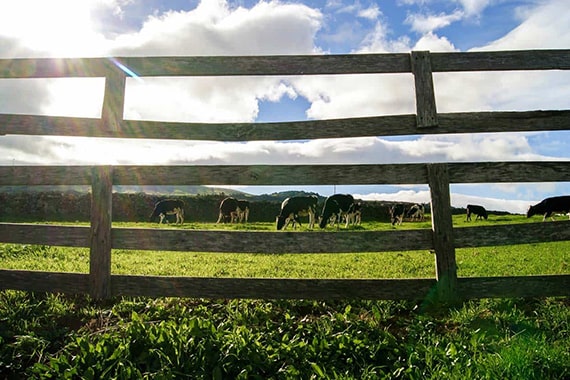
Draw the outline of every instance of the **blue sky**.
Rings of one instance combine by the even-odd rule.
[[[454,52],[466,51],[570,48],[570,8],[567,0],[398,0],[394,1],[338,0],[304,1],[236,1],[214,0],[193,1],[73,0],[8,0],[0,3],[0,58],[205,55],[330,54],[409,52],[415,50]],[[563,160],[570,159],[570,140],[565,132],[537,133],[391,137],[283,142],[264,141],[241,144],[168,141],[135,141],[48,137],[0,136],[0,164],[177,164],[368,163]],[[141,81],[128,80],[124,116],[128,119],[217,122],[266,122],[414,113],[413,78],[409,75],[378,75],[374,76],[195,78],[183,79],[145,78]],[[570,72],[550,72],[435,74],[436,103],[440,112],[570,109]],[[104,82],[100,79],[63,79],[59,80],[0,80],[0,112],[91,117],[100,116]],[[548,196],[570,193],[568,183],[506,184],[460,185],[452,187],[452,204],[462,208],[468,202],[482,204],[491,209],[524,213],[528,205]],[[425,202],[430,200],[426,186],[339,186],[311,188],[326,196],[335,191],[352,193],[361,198]],[[260,193],[292,188],[243,187],[243,192]]]

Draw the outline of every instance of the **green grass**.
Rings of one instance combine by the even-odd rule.
[[[161,299],[130,298],[98,303],[86,298],[4,291],[0,295],[0,377],[38,379],[54,378],[143,379],[191,378],[196,379],[287,379],[291,378],[314,379],[562,379],[570,377],[570,305],[567,299],[519,300],[510,299],[471,301],[451,309],[425,310],[411,302],[371,301],[288,301]]]
[[[565,379],[570,377],[570,302],[569,298],[472,300],[446,309],[405,301],[204,300],[177,298],[120,298],[98,303],[87,297],[0,290],[0,378],[15,379],[81,378],[116,379],[162,379],[181,378],[204,379],[291,379]],[[225,254],[181,252],[113,250],[112,273],[131,274],[235,277],[369,278],[434,277],[434,256],[427,251],[344,254]],[[457,249],[459,276],[492,276],[570,273],[568,268],[570,241],[498,247]],[[89,249],[81,249],[26,245],[0,244],[0,268],[7,268],[88,273]],[[163,226],[159,228],[236,229],[274,230],[270,223],[244,226],[189,223],[181,227]],[[454,216],[454,225],[459,226],[527,222],[526,218],[514,216],[510,219],[466,223],[463,216]],[[388,223],[365,223],[359,230],[393,229]],[[402,225],[396,228],[429,228],[429,222]],[[154,224],[120,224],[116,226],[149,227]]]
[[[123,274],[210,277],[260,277],[293,278],[435,278],[435,262],[433,254],[425,251],[377,252],[326,254],[248,254],[123,250],[113,250],[112,263],[112,274]],[[548,243],[456,249],[458,275],[462,277],[481,276],[498,276],[564,274],[570,273],[570,242],[546,242]],[[4,244],[0,244],[0,269],[15,269],[89,273],[89,249]],[[193,229],[275,231],[273,223],[251,223],[247,225],[203,223],[188,223],[181,226],[144,223],[115,223],[115,227],[129,227]],[[489,220],[466,222],[464,215],[454,215],[453,223],[457,227],[529,222],[526,218],[520,215],[490,216]],[[350,228],[356,231],[432,228],[429,220],[419,223],[405,223],[401,226],[393,227],[388,223],[364,222],[362,226]],[[530,221],[542,223],[538,217]],[[331,233],[339,233],[332,229],[326,229]]]

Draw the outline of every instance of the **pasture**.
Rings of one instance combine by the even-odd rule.
[[[448,308],[433,308],[421,302],[401,301],[205,300],[177,298],[120,298],[98,303],[88,297],[3,291],[0,295],[0,374],[8,378],[118,378],[122,379],[197,378],[331,378],[354,379],[400,378],[404,379],[483,378],[562,379],[570,375],[570,309],[567,298],[473,300]],[[112,250],[112,273],[170,276],[224,277],[341,278],[406,278],[435,277],[433,254],[425,251],[301,254],[266,254]],[[457,249],[458,276],[488,276],[570,274],[570,241],[534,244]],[[0,248],[0,268],[89,273],[89,249],[3,244]],[[183,225],[142,223],[112,223],[117,227],[275,231],[274,223],[223,224],[190,222]],[[456,227],[513,223],[541,222],[539,218],[529,220],[521,215],[491,216],[488,221],[466,222],[465,215],[453,215],[453,222]],[[425,222],[405,222],[396,228],[387,223],[363,221],[362,225],[348,228],[352,231],[431,228],[429,217]],[[328,227],[328,233],[348,233]]]
[[[377,252],[347,253],[292,254],[282,253],[278,254],[218,253],[131,250],[113,250],[111,272],[116,274],[204,277],[289,278],[426,278],[435,277],[434,260],[433,254],[427,251],[408,251],[382,252],[380,246]],[[456,249],[458,272],[459,277],[486,276],[515,276],[561,274],[570,274],[570,242],[548,242],[505,246]],[[2,244],[0,252],[0,268],[85,273],[89,273],[89,249],[23,245]],[[190,222],[183,225],[147,223],[113,223],[114,227],[135,227],[171,229],[275,231],[275,223],[220,224],[210,223],[194,223]],[[521,215],[493,215],[486,221],[467,222],[464,215],[453,215],[454,226],[483,226],[531,222],[542,223],[540,218],[528,219]],[[432,228],[428,214],[425,222],[405,222],[400,226],[394,227],[387,223],[363,221],[362,226],[351,226],[348,230],[352,232],[376,230],[394,230]],[[339,231],[330,226],[325,230],[330,233],[347,233],[343,226]],[[295,231],[307,231],[304,219],[303,227]]]

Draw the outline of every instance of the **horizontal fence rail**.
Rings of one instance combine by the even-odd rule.
[[[338,75],[343,74],[399,73],[410,73],[412,69],[409,54],[405,53],[388,54],[313,55],[299,56],[292,55],[272,56],[164,57],[73,58],[15,59],[0,59],[0,78],[46,78],[69,77],[105,77],[111,71],[120,71],[117,63],[124,65],[139,76],[242,76]],[[536,70],[570,70],[570,50],[541,50],[539,51],[518,51],[451,53],[430,53],[432,72]]]
[[[377,184],[428,184],[427,166],[435,164],[373,164],[351,165],[188,165],[170,166],[113,166],[112,185],[277,185],[331,185],[345,183],[356,185]],[[559,182],[570,181],[570,161],[531,161],[527,162],[491,162],[445,163],[449,171],[449,183]],[[0,166],[0,183],[4,186],[29,185],[91,185],[93,166]]]
[[[305,232],[274,232],[210,231],[134,228],[112,228],[112,249],[183,251],[196,252],[261,253],[279,254],[288,253],[343,253],[430,250],[434,249],[431,231],[426,229],[387,231],[374,231],[342,232],[335,234],[317,231]],[[556,223],[541,223],[453,228],[455,248],[495,246],[538,243],[548,241],[570,241],[570,221],[560,221]],[[89,248],[90,227],[0,223],[0,242]]]
[[[0,289],[88,294],[101,299],[117,296],[165,296],[231,298],[302,298],[427,299],[448,300],[493,297],[570,296],[570,275],[475,278],[458,278],[455,257],[455,248],[508,245],[570,240],[569,222],[453,228],[450,207],[450,184],[465,183],[570,182],[570,162],[550,161],[515,162],[307,165],[64,166],[0,166],[0,186],[86,185],[91,187],[91,221],[89,227],[31,224],[0,223],[0,242],[90,248],[90,274],[8,270],[0,270]],[[47,59],[0,59],[0,78],[106,78],[101,118],[87,118],[29,115],[0,114],[0,134],[75,136],[115,138],[201,140],[228,142],[442,134],[521,132],[570,130],[570,110],[437,113],[433,73],[489,71],[570,70],[570,50],[517,51],[453,53],[418,52],[389,54],[281,56],[193,57],[136,57]],[[334,184],[370,185],[395,184],[424,184],[430,187],[432,229],[383,231],[298,232],[214,231],[112,227],[112,186],[131,185],[329,185]],[[414,77],[416,114],[268,123],[205,123],[123,120],[127,74],[122,67],[141,77],[360,75],[361,74],[408,74]],[[132,249],[273,254],[292,253],[334,253],[381,252],[406,250],[423,251],[435,254],[435,279],[284,279],[206,278],[118,275],[111,274],[112,249]]]
[[[570,110],[554,111],[492,112],[450,113],[438,114],[438,126],[418,129],[415,115],[401,115],[287,122],[249,123],[198,123],[122,120],[118,129],[112,130],[101,128],[99,119],[29,115],[12,115],[0,114],[0,134],[82,136],[108,138],[162,139],[224,141],[231,142],[270,140],[292,140],[378,136],[396,136],[422,134],[451,134],[505,132],[550,131],[567,130],[570,123]]]

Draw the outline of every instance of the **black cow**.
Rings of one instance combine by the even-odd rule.
[[[359,225],[361,224],[362,212],[362,203],[360,202],[356,202],[351,205],[351,206],[346,216],[347,219],[349,224],[355,225]]]
[[[238,205],[237,209],[238,217],[240,223],[244,222],[247,223],[248,221],[250,209],[250,202],[245,200],[238,200]]]
[[[399,204],[389,207],[389,212],[392,226],[393,225],[401,225],[403,221],[405,213],[405,206],[402,204]]]
[[[170,199],[166,199],[156,203],[153,211],[150,217],[151,222],[159,218],[159,224],[161,224],[167,215],[176,215],[176,223],[183,224],[184,220],[184,202],[181,200]]]
[[[424,206],[419,204],[415,204],[407,211],[406,216],[407,218],[413,221],[424,221]]]
[[[298,217],[308,215],[309,219],[309,228],[313,228],[314,224],[318,198],[315,194],[308,196],[296,196],[287,198],[282,202],[280,214],[276,218],[276,224],[277,230],[285,229],[291,222],[295,228],[296,223],[302,226]]]
[[[216,223],[220,223],[222,220],[225,224],[228,220],[232,223],[238,220],[239,215],[238,208],[238,200],[232,197],[227,197],[222,200],[219,207],[219,217]]]
[[[558,196],[554,197],[546,198],[536,205],[530,206],[527,212],[527,218],[536,215],[543,215],[543,222],[549,217],[554,221],[552,214],[556,213],[565,214],[570,213],[570,196]]]
[[[354,199],[352,195],[348,194],[334,194],[326,199],[323,208],[321,215],[319,224],[320,228],[325,228],[327,224],[330,220],[333,215],[336,216],[337,227],[338,229],[341,221],[342,221],[342,217],[348,213],[351,207],[354,203]],[[349,218],[347,218],[345,228],[347,228],[349,223]]]
[[[481,219],[482,221],[483,217],[486,221],[488,219],[488,215],[486,210],[483,206],[477,205],[473,205],[469,204],[466,208],[466,213],[467,217],[466,221],[471,221],[471,215],[473,214],[477,215],[475,220]]]

